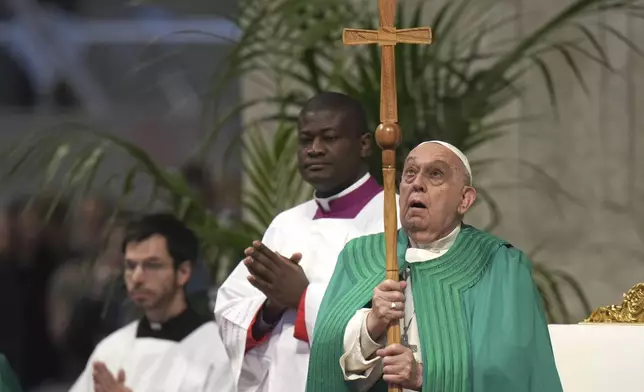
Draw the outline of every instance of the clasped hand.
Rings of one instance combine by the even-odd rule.
[[[403,281],[399,282],[392,280],[386,280],[374,289],[372,300],[372,308],[367,317],[367,329],[371,337],[375,342],[383,336],[387,329],[392,323],[396,323],[404,317],[404,311],[405,297],[404,292],[407,283]],[[396,305],[392,308],[392,303]]]
[[[301,297],[308,286],[309,282],[301,266],[298,264],[303,256],[299,253],[295,253],[289,259],[272,251],[259,241],[254,241],[253,246],[246,249],[244,263],[251,274],[248,278],[249,282],[260,291],[265,294],[270,305],[282,308],[297,308]]]
[[[131,392],[133,391],[125,386],[125,374],[123,370],[120,370],[116,378],[112,374],[107,368],[105,364],[97,361],[93,363],[93,373],[92,373],[94,384],[94,392]]]
[[[400,344],[393,344],[377,351],[376,354],[383,359],[383,380],[389,383],[400,387],[404,389],[409,389],[418,391],[422,390],[422,365],[416,362],[411,349]]]
[[[386,280],[374,289],[372,300],[372,308],[367,317],[367,330],[372,339],[377,341],[384,335],[388,327],[394,323],[398,323],[404,316],[405,297],[404,293],[407,283],[403,281]],[[411,349],[400,344],[392,344],[376,352],[377,355],[383,359],[383,380],[391,384],[397,385],[404,389],[421,390],[422,386],[422,366],[416,362]]]

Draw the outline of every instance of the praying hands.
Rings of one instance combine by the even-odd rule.
[[[93,369],[94,391],[97,392],[131,392],[133,391],[125,386],[125,374],[123,370],[119,370],[117,378],[114,377],[103,362],[94,362]]]
[[[298,252],[287,258],[272,251],[259,241],[254,241],[253,246],[246,249],[244,263],[252,276],[247,277],[251,284],[267,296],[267,307],[283,311],[288,308],[297,309],[301,297],[308,286],[309,282],[299,262],[303,256]]]

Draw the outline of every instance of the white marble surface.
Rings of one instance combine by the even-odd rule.
[[[612,324],[602,324],[598,325],[550,325],[549,328],[558,371],[561,379],[564,392],[605,392],[609,391],[630,392],[639,392],[644,391],[644,380],[641,373],[644,368],[644,325]]]

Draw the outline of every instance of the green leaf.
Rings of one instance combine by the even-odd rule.
[[[371,130],[379,123],[380,83],[380,48],[376,45],[346,48],[341,44],[340,36],[343,26],[377,27],[378,16],[372,1],[347,2],[343,0],[242,0],[236,14],[229,17],[242,29],[239,41],[231,46],[225,61],[214,67],[207,98],[211,125],[194,152],[201,157],[208,156],[221,131],[247,110],[261,104],[268,106],[268,114],[259,120],[243,125],[235,137],[235,143],[226,150],[226,158],[241,149],[247,186],[241,198],[250,219],[235,222],[228,228],[218,225],[217,219],[209,215],[182,176],[161,166],[139,147],[108,132],[73,123],[57,127],[14,150],[5,151],[3,171],[6,180],[35,175],[44,178],[53,178],[72,165],[67,177],[70,188],[89,189],[105,156],[116,155],[133,163],[130,171],[116,175],[123,195],[131,194],[141,178],[152,183],[151,199],[173,209],[199,231],[208,255],[235,255],[262,232],[276,214],[311,197],[312,189],[300,177],[295,156],[298,147],[295,129],[296,113],[313,93],[325,90],[343,91],[364,103]],[[440,5],[431,22],[435,38],[433,45],[398,45],[396,49],[399,117],[403,138],[397,156],[399,164],[410,149],[421,141],[437,138],[452,142],[466,152],[511,132],[517,122],[533,120],[524,118],[505,118],[507,108],[522,98],[526,88],[525,77],[535,70],[542,74],[552,112],[558,114],[557,86],[552,75],[553,54],[558,54],[582,88],[586,89],[585,76],[577,56],[581,55],[610,68],[608,56],[592,27],[599,15],[621,13],[637,17],[643,8],[639,0],[574,0],[524,37],[512,37],[511,41],[497,41],[497,32],[516,22],[517,14],[508,14],[506,4],[493,0],[453,0]],[[560,320],[571,315],[560,301],[560,285],[568,282],[563,276],[550,274],[537,277],[550,316]],[[242,77],[252,79],[260,91],[269,95],[266,99],[250,100],[230,109],[228,93]],[[422,26],[426,2],[417,2],[414,8],[401,2],[398,6],[396,25],[401,28]],[[480,192],[480,202],[492,211],[491,226],[499,222],[500,210],[486,186]],[[525,186],[543,186],[554,197],[563,195],[563,188],[541,174]],[[613,27],[600,25],[600,29],[622,41],[632,50],[643,54],[634,43]],[[381,170],[381,156],[375,153],[370,163],[372,171],[379,177]],[[477,171],[491,170],[491,162],[477,162]],[[147,60],[136,72],[144,72],[157,61]],[[92,140],[88,148],[76,140],[79,136]],[[67,144],[73,153],[61,154]],[[577,35],[571,40],[570,31]],[[199,33],[184,31],[178,34]]]
[[[561,45],[554,45],[554,46],[564,58],[566,62],[570,67],[583,90],[587,94],[589,94],[589,89],[583,77],[583,75],[580,69],[575,61],[573,57],[567,49],[567,48]]]
[[[612,71],[614,70],[606,53],[606,52],[599,42],[595,36],[590,30],[589,28],[579,23],[572,23],[587,39],[587,40],[595,50],[599,56],[598,62],[602,64]]]
[[[69,144],[62,144],[56,148],[54,155],[47,168],[46,173],[46,180],[49,184],[58,173],[62,165],[65,158],[69,155],[70,149]]]
[[[531,59],[539,69],[544,80],[547,91],[550,98],[550,103],[553,111],[558,115],[558,102],[553,78],[547,65],[543,60],[537,57],[532,57]]]
[[[631,50],[641,56],[644,56],[644,51],[632,41],[621,32],[613,27],[604,23],[599,23],[599,26],[607,31],[627,46]]]
[[[490,231],[494,230],[500,223],[502,214],[500,208],[498,204],[487,190],[486,188],[479,185],[476,186],[478,196],[480,201],[486,204],[490,212],[490,218],[486,226],[485,225],[485,230]]]

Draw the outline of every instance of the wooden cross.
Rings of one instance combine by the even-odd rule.
[[[378,0],[380,25],[379,30],[349,29],[343,29],[343,41],[344,45],[380,44],[381,48],[381,81],[380,124],[375,132],[376,141],[382,151],[384,198],[384,221],[386,260],[386,278],[398,281],[399,277],[396,251],[397,247],[397,214],[395,193],[396,165],[396,156],[395,151],[402,139],[402,134],[398,123],[395,60],[394,46],[398,43],[431,44],[432,39],[431,28],[396,29],[394,25],[396,6],[396,0]],[[388,344],[401,343],[401,333],[399,324],[395,322],[387,331]],[[403,389],[389,385],[389,392],[401,392]]]

